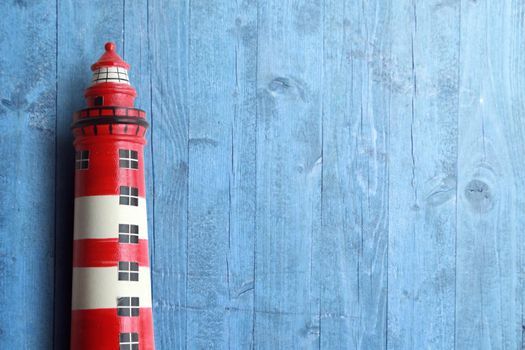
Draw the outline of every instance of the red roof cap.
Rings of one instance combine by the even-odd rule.
[[[105,52],[99,59],[96,63],[91,66],[92,72],[102,67],[121,67],[129,70],[129,64],[124,61],[115,51],[116,45],[112,42],[107,42],[105,45]]]

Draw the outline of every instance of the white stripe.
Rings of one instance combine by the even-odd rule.
[[[110,308],[117,308],[117,297],[139,297],[139,307],[151,307],[150,269],[147,267],[139,267],[139,281],[118,281],[118,267],[100,267],[96,268],[73,268],[73,283],[72,306],[72,310],[85,309]]]
[[[138,198],[138,206],[123,205],[119,205],[119,195],[113,195],[111,196],[92,196],[76,197],[75,202],[74,229],[74,239],[89,239],[118,238],[119,224],[133,224],[139,226],[139,239],[148,239],[147,226],[147,221],[146,202],[144,198]]]

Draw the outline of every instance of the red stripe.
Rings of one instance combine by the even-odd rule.
[[[89,151],[89,164],[88,169],[76,170],[75,181],[75,197],[101,195],[118,195],[120,186],[127,186],[137,188],[139,197],[145,198],[144,172],[143,145],[123,140],[116,136],[109,136],[102,139],[98,139],[94,137],[87,141],[80,144],[75,144],[76,151]],[[138,154],[138,169],[119,168],[119,149],[135,150]]]
[[[127,261],[138,262],[139,266],[149,266],[148,247],[148,240],[141,239],[138,244],[119,243],[117,239],[82,239],[80,240],[74,240],[73,247],[73,267],[110,267],[117,266],[119,261]]]
[[[144,350],[154,350],[154,342],[152,312],[152,308],[140,308],[139,317],[118,317],[116,309],[103,309],[73,310],[71,322],[71,350],[114,350],[119,349],[119,337],[120,333],[135,332],[139,334],[139,349]]]

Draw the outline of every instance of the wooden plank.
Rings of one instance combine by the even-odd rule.
[[[188,90],[190,83],[188,78],[189,32],[189,8],[188,1],[148,1],[148,42],[151,58],[151,87],[152,111],[149,117],[151,122],[151,146],[153,191],[152,242],[152,269],[156,344],[159,348],[174,349],[186,349],[186,323],[187,267],[188,159]]]
[[[525,140],[523,85],[525,71],[524,4],[516,1],[448,1],[354,2],[258,1],[231,2],[179,1],[68,1],[36,3],[21,1],[0,5],[5,20],[0,23],[0,70],[3,90],[0,94],[1,151],[0,172],[4,200],[0,204],[0,286],[0,349],[69,348],[73,182],[73,152],[70,125],[72,112],[84,106],[83,92],[90,80],[89,66],[100,56],[106,40],[116,40],[119,52],[132,64],[131,78],[138,91],[137,106],[146,110],[152,126],[146,153],[156,339],[158,348],[230,348],[491,349],[523,347],[525,227],[525,179],[521,160]]]
[[[139,108],[146,111],[146,117],[152,125],[151,112],[151,106],[152,98],[151,94],[150,53],[149,49],[148,14],[148,4],[147,0],[142,0],[128,1],[124,0],[124,20],[123,47],[120,48],[119,52],[124,60],[130,64],[130,79],[131,85],[137,90],[137,97],[135,101],[135,107]],[[146,135],[147,146],[145,148],[145,166],[146,192],[148,219],[148,230],[150,234],[150,256],[152,253],[154,233],[153,216],[153,162],[152,157],[151,126]]]
[[[360,60],[350,56],[354,42],[351,37],[358,36],[364,21],[360,10],[355,11],[361,4],[348,5],[337,0],[327,2],[325,6],[324,25],[323,106],[323,135],[322,196],[322,227],[320,253],[321,284],[320,303],[321,349],[358,349],[359,339],[361,333],[359,309],[359,265],[361,254],[361,202],[366,195],[356,180],[357,176],[361,179],[362,175],[357,172],[358,162],[361,166],[369,154],[363,153],[359,155],[357,138],[359,133],[361,117],[361,103],[352,104],[354,90],[359,90],[363,86],[362,76],[367,70],[363,47],[367,47],[364,38],[362,40]],[[354,83],[354,75],[359,78]]]
[[[150,265],[152,273],[156,268],[153,254],[155,246],[154,203],[154,179],[151,135],[152,131],[151,125],[153,124],[152,116],[151,75],[150,63],[151,59],[150,52],[148,19],[149,21],[148,4],[148,0],[139,0],[129,1],[123,0],[123,46],[119,51],[124,60],[130,64],[130,82],[137,92],[137,97],[135,101],[135,107],[142,109],[146,112],[146,117],[150,124],[150,128],[145,136],[147,143],[144,149],[144,153],[146,192],[146,198],[149,240]],[[156,296],[157,288],[153,288],[156,281],[153,272],[151,275],[154,318],[154,325],[156,318],[161,319],[160,314],[156,308],[158,305]],[[163,339],[159,333],[158,338]]]
[[[191,1],[190,26],[190,98],[188,217],[188,284],[187,345],[191,348],[250,348],[252,343],[254,264],[253,258],[255,223],[255,141],[256,77],[255,52],[256,11],[255,0],[239,4],[227,2]]]
[[[517,349],[523,347],[523,304],[524,202],[523,198],[524,184],[522,155],[524,146],[523,107],[523,18],[524,4],[516,2],[461,1],[461,44],[459,114],[458,185],[458,210],[456,300],[456,349]]]
[[[346,3],[331,1],[325,5],[325,19],[323,101],[323,178],[322,208],[323,226],[321,245],[322,270],[320,276],[322,281],[321,298],[321,347],[328,349],[378,349],[386,347],[386,328],[388,213],[389,188],[388,183],[388,142],[390,81],[388,80],[390,69],[387,59],[392,38],[386,34],[388,30],[389,7],[380,2],[364,2]]]
[[[56,11],[54,3],[28,3],[20,1],[13,3],[1,2],[0,8],[3,18],[0,22],[0,74],[1,78],[0,107],[0,126],[2,133],[0,140],[0,182],[2,189],[0,208],[0,302],[2,309],[0,316],[0,349],[24,349],[51,348],[53,344],[54,217],[55,169],[55,149],[56,87],[55,83],[56,61]]]
[[[69,349],[71,282],[71,253],[73,230],[74,153],[70,128],[73,112],[86,106],[83,95],[84,89],[89,86],[91,79],[90,66],[104,53],[104,44],[107,40],[116,42],[118,51],[121,52],[123,45],[123,4],[122,0],[106,1],[101,0],[89,1],[77,1],[68,0],[59,2],[58,15],[57,86],[57,140],[56,163],[56,232],[55,247],[56,251],[55,274],[55,324],[54,329],[55,349]]]
[[[321,225],[322,112],[323,29],[323,7],[320,1],[267,1],[258,3],[258,44],[257,67],[258,95],[257,130],[257,228],[255,264],[255,324],[254,347],[266,349],[299,349],[318,348],[320,339],[319,308],[319,241]]]
[[[421,4],[405,0],[393,8],[393,18],[391,31],[392,53],[388,63],[392,65],[390,110],[389,205],[388,296],[388,349],[454,349],[454,316],[455,267],[457,131],[458,103],[459,23],[459,5],[432,1]]]
[[[254,272],[256,220],[256,123],[257,99],[257,0],[237,2],[230,19],[233,32],[232,42],[234,46],[233,67],[229,67],[230,78],[226,85],[231,89],[231,79],[235,82],[228,104],[229,119],[230,135],[226,132],[225,141],[230,140],[229,203],[227,269],[226,273],[228,296],[226,319],[227,325],[228,349],[253,349],[254,307],[254,289],[255,279]],[[222,33],[225,38],[228,33]],[[228,52],[228,57],[233,52]]]

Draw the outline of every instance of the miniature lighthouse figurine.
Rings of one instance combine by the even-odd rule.
[[[76,155],[75,164],[75,202],[71,350],[139,350],[154,349],[152,310],[144,174],[143,148],[145,143],[144,135],[148,126],[144,111],[133,107],[136,90],[129,84],[128,73],[129,66],[115,51],[115,43],[106,43],[105,52],[96,63],[92,65],[93,77],[91,85],[85,92],[88,107],[74,114],[73,130]]]

